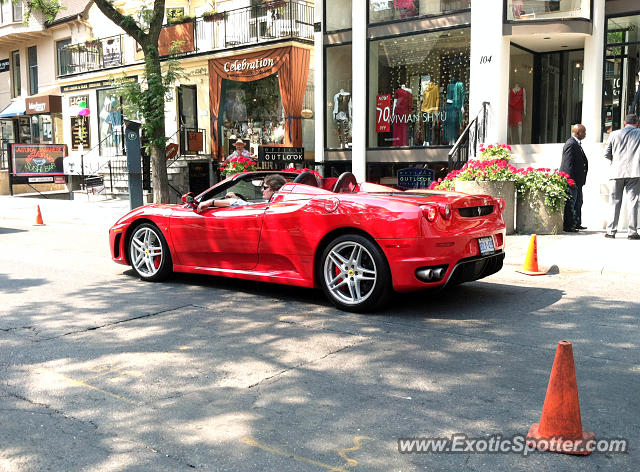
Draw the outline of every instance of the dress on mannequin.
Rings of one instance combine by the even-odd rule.
[[[509,94],[509,108],[508,121],[510,136],[510,142],[513,144],[522,144],[522,130],[525,110],[526,96],[526,91],[517,84],[515,84],[513,88],[510,89]],[[517,142],[515,138],[514,133],[517,133]]]
[[[334,106],[333,113],[334,123],[338,136],[340,148],[346,148],[350,140],[350,127],[352,112],[352,107],[351,94],[343,89],[340,89],[340,91],[334,95]]]
[[[446,119],[443,124],[444,140],[452,145],[459,136],[459,130],[463,117],[463,111],[465,96],[465,92],[464,85],[459,81],[453,78],[451,82],[447,87],[447,103],[445,107],[446,115]]]
[[[393,116],[397,117],[393,127],[393,146],[409,146],[409,135],[408,118],[412,110],[413,97],[410,89],[406,88],[404,85],[395,91],[394,100]]]
[[[430,113],[434,113],[438,112],[440,103],[439,88],[435,83],[429,82],[426,87],[423,95],[423,99],[421,107],[422,112]]]

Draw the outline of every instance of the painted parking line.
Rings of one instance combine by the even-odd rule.
[[[342,467],[333,466],[325,463],[290,453],[274,447],[262,444],[250,436],[247,436],[240,439],[242,443],[246,444],[277,455],[293,459],[293,460],[307,464],[314,465],[329,471],[338,472],[349,472],[348,470]]]
[[[78,387],[82,387],[91,390],[96,391],[125,403],[133,405],[137,405],[139,403],[122,396],[94,386],[89,384],[84,381],[78,380],[71,378],[59,373],[45,369],[39,369],[38,373],[41,372],[56,378],[61,381],[69,385]]]
[[[354,445],[353,447],[338,450],[337,452],[339,456],[345,460],[347,464],[347,467],[354,467],[358,465],[358,461],[354,459],[347,456],[347,453],[356,451],[360,449],[362,445],[362,441],[367,440],[371,441],[375,439],[367,436],[355,436],[353,441]]]

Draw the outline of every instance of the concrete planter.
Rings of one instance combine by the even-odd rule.
[[[455,180],[455,191],[470,194],[482,194],[504,199],[505,203],[505,209],[503,213],[503,217],[505,221],[507,234],[513,234],[515,231],[514,219],[515,221],[516,193],[514,182],[502,181],[475,181]]]
[[[518,197],[517,203],[516,222],[516,228],[519,233],[534,234],[560,234],[563,229],[563,212],[559,211],[555,213],[550,212],[544,202],[544,196],[537,196],[534,198],[529,195],[524,198]]]

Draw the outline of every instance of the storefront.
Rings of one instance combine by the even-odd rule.
[[[209,59],[209,97],[211,124],[211,152],[213,160],[220,160],[225,158],[236,139],[240,138],[248,143],[247,147],[253,155],[258,155],[258,145],[277,145],[299,147],[303,145],[302,122],[302,112],[309,73],[310,53],[309,49],[291,46],[258,51],[229,57]]]
[[[42,96],[33,96],[26,98],[25,102],[26,114],[28,118],[29,137],[26,139],[26,127],[22,121],[19,122],[19,134],[21,143],[42,144],[48,144],[63,143],[62,114],[62,97],[59,95],[44,95]]]
[[[351,160],[358,147],[365,146],[365,177],[370,181],[397,185],[401,169],[414,168],[437,178],[445,172],[448,151],[458,139],[469,121],[470,53],[470,1],[426,0],[412,0],[407,2],[371,0],[362,4],[326,1],[323,10],[326,20],[323,42],[324,96],[322,101],[324,114],[323,165],[325,173],[335,174],[352,169]],[[348,3],[360,12],[348,15],[359,23],[368,18],[364,43],[353,37],[351,22],[341,20]],[[357,106],[355,84],[366,84],[364,101]],[[358,144],[356,129],[359,122],[364,122],[364,131]]]

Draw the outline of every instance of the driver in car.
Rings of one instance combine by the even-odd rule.
[[[232,192],[228,192],[224,199],[212,199],[204,201],[198,204],[197,211],[201,212],[210,207],[222,207],[239,206],[248,205],[247,201]],[[276,174],[266,176],[263,182],[262,191],[263,198],[268,201],[270,200],[274,193],[278,191],[286,182],[286,179],[280,175]]]

